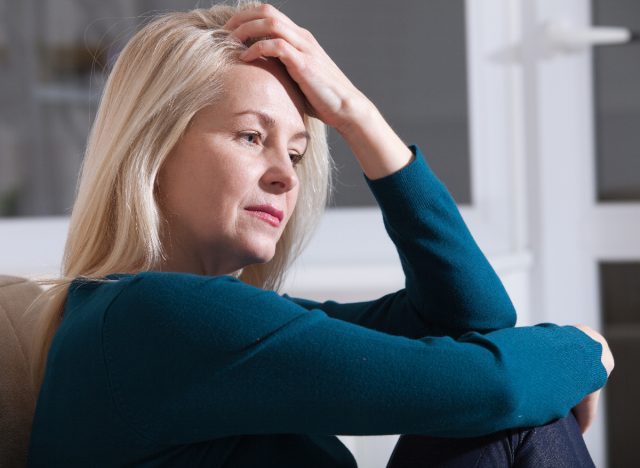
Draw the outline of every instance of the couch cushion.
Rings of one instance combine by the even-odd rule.
[[[0,467],[22,467],[26,465],[29,437],[35,406],[36,397],[30,376],[28,357],[34,313],[27,316],[24,312],[41,291],[39,286],[23,278],[0,275],[0,435]]]

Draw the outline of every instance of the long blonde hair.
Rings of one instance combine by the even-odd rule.
[[[216,5],[210,8],[164,14],[143,27],[129,42],[121,53],[107,81],[88,141],[65,247],[61,277],[48,283],[54,285],[39,297],[38,303],[43,302],[36,326],[33,353],[31,359],[34,388],[39,389],[43,379],[49,347],[61,320],[70,282],[79,277],[102,281],[106,275],[117,272],[135,273],[155,269],[163,258],[161,235],[162,216],[154,191],[157,175],[167,156],[183,134],[196,112],[215,101],[221,94],[221,77],[230,66],[239,62],[238,56],[247,46],[229,38],[222,27],[232,15],[241,9],[258,4],[252,1],[235,5]],[[267,263],[248,266],[241,272],[240,279],[261,288],[278,290],[291,263],[301,252],[324,210],[331,185],[331,165],[324,123],[305,114],[305,125],[311,137],[304,161],[296,169],[301,183],[297,206],[277,245],[274,258]]]

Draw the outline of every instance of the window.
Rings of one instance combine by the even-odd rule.
[[[0,30],[0,60],[7,64],[0,76],[0,185],[0,216],[44,216],[69,214],[73,202],[77,178],[88,134],[106,77],[106,69],[148,12],[193,8],[193,1],[177,0],[115,1],[45,0],[37,3],[0,0],[1,21],[6,22]],[[468,205],[471,201],[470,144],[469,139],[464,2],[447,0],[396,5],[391,16],[388,2],[372,1],[342,2],[332,0],[324,2],[300,1],[284,3],[281,7],[301,24],[309,28],[345,72],[372,100],[406,141],[419,144],[436,171],[447,184],[458,202]],[[359,166],[335,131],[331,136],[331,145],[338,169],[335,203],[338,207],[371,206],[375,204],[365,184]]]

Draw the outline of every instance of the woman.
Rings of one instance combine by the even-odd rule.
[[[413,466],[412,458],[427,466],[468,466],[467,453],[491,467],[524,459],[537,464],[544,438],[555,434],[558,450],[545,449],[554,466],[560,461],[586,467],[591,462],[572,416],[537,429],[510,430],[545,425],[574,411],[583,430],[593,418],[598,394],[614,364],[605,340],[587,327],[540,326],[514,329],[514,310],[500,282],[471,237],[445,188],[432,174],[417,147],[406,147],[367,99],[348,81],[310,34],[271,6],[251,3],[240,7],[221,6],[163,16],[140,30],[120,55],[107,84],[89,141],[65,252],[64,277],[48,294],[52,301],[43,317],[34,376],[40,387],[29,453],[30,466],[355,466],[351,453],[331,434],[410,434],[471,439],[401,438],[391,466]],[[351,147],[383,212],[385,225],[401,256],[408,287],[371,302],[353,304],[321,303],[276,294],[288,264],[296,257],[323,209],[329,185],[329,159],[323,123],[335,127]]]

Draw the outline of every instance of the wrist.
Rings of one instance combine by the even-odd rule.
[[[376,120],[383,120],[382,116],[374,104],[363,95],[348,100],[343,104],[344,112],[344,117],[339,125],[335,126],[336,131],[346,140],[358,138],[365,133],[367,128],[371,128],[375,123]]]
[[[391,174],[406,166],[413,158],[413,154],[400,138],[389,125],[373,103],[363,96],[354,100],[346,105],[348,117],[341,126],[335,128],[344,139],[357,159],[365,175],[371,180],[375,180]]]

